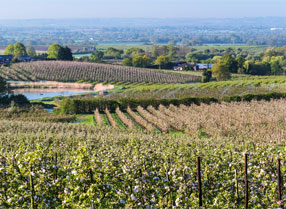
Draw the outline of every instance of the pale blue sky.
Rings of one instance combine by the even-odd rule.
[[[20,19],[43,18],[80,18],[103,17],[143,17],[147,18],[156,17],[162,18],[179,17],[249,17],[274,16],[286,16],[286,0],[7,0],[0,0],[0,19]]]

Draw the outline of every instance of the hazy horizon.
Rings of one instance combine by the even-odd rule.
[[[15,20],[42,19],[48,19],[99,18],[233,18],[256,17],[286,17],[284,10],[286,6],[286,2],[282,0],[254,0],[200,0],[147,0],[143,1],[139,0],[85,0],[78,1],[74,0],[48,0],[44,1],[26,0],[24,4],[21,0],[15,0],[11,3],[6,1],[1,3],[0,20],[11,19]]]

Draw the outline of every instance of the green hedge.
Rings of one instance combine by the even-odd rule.
[[[156,108],[161,104],[167,106],[171,104],[178,106],[181,104],[188,105],[195,104],[199,105],[202,103],[208,104],[213,103],[218,103],[222,101],[227,102],[238,102],[243,101],[262,100],[266,100],[286,98],[286,93],[269,93],[265,94],[248,94],[240,96],[222,97],[224,98],[219,99],[208,97],[187,98],[177,99],[136,99],[124,98],[117,100],[111,100],[99,98],[85,99],[69,99],[71,98],[66,99],[61,103],[60,112],[67,114],[93,113],[97,107],[101,113],[107,108],[113,113],[117,107],[124,111],[129,107],[133,109],[140,105],[144,108],[146,108],[150,105]]]
[[[10,106],[10,105],[13,101],[16,105],[20,106],[23,106],[30,105],[30,103],[28,99],[23,95],[22,94],[16,95],[10,94],[12,95],[0,95],[0,107],[6,107]]]

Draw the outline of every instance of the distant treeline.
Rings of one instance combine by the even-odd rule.
[[[65,99],[61,104],[59,112],[66,114],[90,114],[94,112],[98,108],[99,112],[104,112],[107,107],[113,113],[118,106],[122,111],[126,111],[128,107],[135,110],[139,106],[146,108],[150,105],[157,108],[160,104],[166,106],[172,105],[179,106],[180,104],[189,105],[194,104],[199,105],[203,103],[206,104],[224,102],[234,102],[247,101],[258,100],[256,101],[264,100],[269,101],[272,99],[277,99],[286,98],[286,93],[269,93],[265,94],[248,94],[240,96],[222,97],[224,98],[219,99],[208,97],[185,98],[179,99],[128,99],[124,98],[116,100],[112,100],[99,98],[85,99]]]

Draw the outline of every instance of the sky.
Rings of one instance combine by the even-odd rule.
[[[286,6],[286,0],[9,0],[0,0],[0,19],[27,19],[50,18],[96,18],[101,17],[103,18],[118,17],[130,18],[134,17],[145,18],[205,18],[214,17],[218,18],[233,17],[258,17],[281,16],[286,16],[285,10]]]

